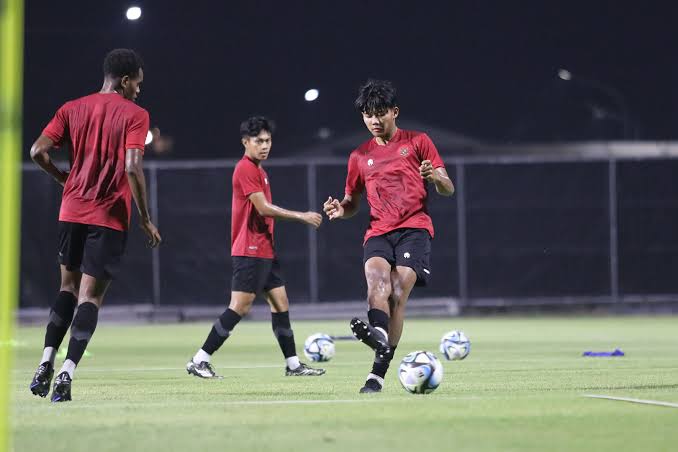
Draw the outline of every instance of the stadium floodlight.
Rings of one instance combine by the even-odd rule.
[[[147,134],[147,136],[145,140],[145,145],[149,145],[153,140],[153,135],[151,131],[149,130]]]
[[[572,79],[572,75],[570,71],[561,68],[561,69],[558,70],[558,77],[563,80],[568,81]]]
[[[319,91],[316,89],[310,89],[308,90],[307,90],[304,97],[306,101],[311,102],[316,100],[319,96]]]
[[[126,16],[128,20],[133,21],[138,20],[141,16],[142,12],[140,7],[137,6],[133,6],[128,8],[126,12]]]

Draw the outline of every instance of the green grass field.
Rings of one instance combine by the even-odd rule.
[[[191,451],[350,450],[557,451],[674,451],[678,449],[678,409],[585,398],[582,394],[598,394],[678,402],[678,318],[664,317],[574,318],[512,318],[421,320],[408,321],[396,358],[419,348],[437,352],[439,337],[449,329],[462,328],[472,339],[472,353],[464,362],[444,362],[446,376],[437,391],[428,395],[410,395],[401,388],[392,365],[382,394],[362,395],[357,393],[368,371],[372,355],[364,345],[353,341],[337,341],[337,356],[326,365],[327,375],[313,378],[285,377],[283,361],[268,323],[243,322],[212,361],[225,378],[211,382],[187,376],[183,366],[207,334],[209,324],[138,326],[100,325],[75,376],[72,403],[52,404],[29,393],[28,384],[41,354],[43,329],[19,328],[12,388],[14,445],[15,451]],[[295,322],[294,327],[299,353],[305,337],[314,332],[348,335],[347,322]],[[620,346],[628,355],[621,358],[583,358],[583,350],[608,350]]]

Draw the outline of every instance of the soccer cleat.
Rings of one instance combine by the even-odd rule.
[[[71,378],[67,372],[61,372],[55,379],[52,393],[51,402],[60,402],[71,401]]]
[[[216,374],[213,368],[209,362],[205,361],[199,363],[195,363],[192,359],[186,364],[187,373],[196,376],[200,378],[209,379],[222,379],[223,377]]]
[[[54,371],[53,364],[47,361],[40,364],[36,371],[32,381],[30,385],[30,389],[33,394],[44,398],[48,395]]]
[[[385,358],[391,354],[391,347],[386,336],[381,331],[357,318],[353,318],[350,323],[350,327],[355,337],[359,340],[367,345],[375,351],[378,358]]]
[[[359,393],[376,393],[381,392],[382,388],[382,385],[375,379],[371,378],[366,381],[364,386],[360,389]]]
[[[286,366],[286,371],[285,376],[319,376],[325,374],[325,369],[316,368],[312,368],[307,365],[301,362],[299,366],[293,370]]]

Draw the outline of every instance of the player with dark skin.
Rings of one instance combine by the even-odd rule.
[[[378,362],[382,362],[381,370],[368,376],[368,380],[361,392],[379,392],[383,384],[384,365],[388,369],[388,363],[402,335],[406,304],[411,292],[418,280],[417,265],[404,265],[378,255],[365,254],[364,271],[367,284],[367,300],[370,312],[382,317],[382,313],[388,313],[388,318],[382,328],[377,328],[378,332],[387,333],[387,343],[380,344],[370,343],[378,334],[373,331],[372,325],[366,325],[357,318],[351,324],[354,334],[360,338],[360,331],[370,332],[370,337],[362,340],[376,350],[375,369]],[[362,89],[372,93],[372,101],[359,107],[367,107],[361,113],[364,124],[373,136],[368,148],[360,154],[366,158],[386,147],[397,137],[399,142],[406,142],[408,147],[400,147],[400,154],[406,157],[413,147],[416,151],[420,134],[410,141],[406,140],[396,124],[400,111],[394,100],[390,102],[384,102],[382,88],[378,83],[386,83],[394,91],[389,82],[376,82],[377,87],[367,86],[376,81],[370,81]],[[434,155],[438,158],[435,163],[428,159],[419,160],[418,171],[420,179],[426,183],[434,185],[437,193],[443,196],[451,196],[454,192],[454,186],[439,158],[436,151]],[[324,203],[323,210],[330,220],[351,218],[358,212],[362,195],[361,190],[348,191],[347,183],[347,191],[341,201],[330,196]],[[366,183],[365,172],[377,167],[377,157],[369,159],[360,177],[367,188],[369,201],[369,175]],[[397,159],[392,163],[386,162],[377,171],[389,172],[394,165],[400,164]],[[390,214],[399,224],[404,221],[402,212]],[[426,145],[436,150],[426,136]],[[401,187],[402,191],[408,191],[410,187],[406,185]],[[424,265],[421,269],[428,275],[429,271]],[[371,205],[372,216],[375,212],[375,206]],[[387,227],[383,230],[387,233],[393,231]],[[366,248],[372,238],[366,240]],[[397,151],[397,142],[392,144]],[[384,183],[381,190],[387,190]],[[379,186],[379,181],[371,183]],[[409,252],[404,255],[409,259]]]
[[[45,340],[46,345],[41,364],[31,384],[32,393],[43,397],[47,395],[53,369],[54,356],[72,320],[75,328],[77,316],[73,318],[73,308],[69,308],[67,298],[77,301],[78,309],[84,305],[95,308],[88,321],[78,322],[88,325],[83,336],[88,336],[87,340],[78,340],[75,362],[68,359],[64,365],[68,372],[69,379],[56,381],[52,402],[70,401],[70,382],[73,372],[96,325],[96,318],[112,279],[107,266],[116,265],[125,247],[126,238],[116,238],[116,250],[105,249],[111,242],[88,243],[98,254],[90,262],[97,275],[90,274],[74,261],[83,260],[83,249],[60,249],[60,259],[67,253],[81,254],[72,262],[60,262],[61,281],[59,297],[51,312]],[[132,114],[140,121],[135,140],[143,146],[143,127],[148,121],[148,114],[142,108],[129,106],[119,99],[100,97],[95,101],[89,100],[87,106],[85,123],[79,123],[66,113],[68,104],[64,105],[63,117],[71,121],[59,131],[65,136],[58,143],[44,132],[40,135],[31,148],[30,155],[34,162],[64,188],[72,174],[57,167],[51,160],[49,152],[63,141],[75,142],[74,135],[80,132],[78,148],[98,153],[100,159],[110,159],[117,149],[108,150],[103,143],[86,142],[88,133],[80,131],[101,126],[111,130],[122,145],[126,142],[127,130],[117,128],[108,123],[97,123],[96,113],[92,113],[92,104],[107,105],[107,100],[113,100],[113,104],[124,105],[126,118],[133,124]],[[91,157],[83,156],[84,152],[71,157],[71,167],[75,165],[73,160],[78,158],[78,175],[74,175],[74,184],[79,183],[80,173],[89,178],[90,183],[99,181],[110,189],[113,176],[121,184],[117,190],[123,190],[117,171],[125,171],[125,177],[140,216],[140,226],[146,235],[150,247],[158,246],[162,240],[158,230],[151,220],[147,201],[145,180],[143,170],[143,151],[142,146],[125,148],[124,165],[110,164],[112,169],[107,173],[93,165],[82,164]],[[105,74],[102,88],[97,94],[82,99],[93,99],[98,95],[119,96],[129,102],[134,102],[139,94],[144,75],[141,61],[133,51],[126,49],[117,49],[108,54],[104,66]],[[128,222],[130,218],[117,218],[121,209],[119,202],[114,209],[119,213],[113,214],[104,207],[98,206],[84,209],[83,215],[91,214],[90,210],[100,210],[99,220],[114,216],[116,224]],[[62,243],[79,241],[70,232],[60,238]],[[105,226],[99,222],[89,223],[85,220],[77,226],[94,227]],[[99,236],[118,232],[107,227],[98,229]],[[67,201],[64,193],[62,212]],[[91,236],[96,232],[91,230],[87,233]],[[127,229],[126,224],[118,230]],[[95,198],[94,202],[105,203]],[[73,187],[72,192],[80,189]]]

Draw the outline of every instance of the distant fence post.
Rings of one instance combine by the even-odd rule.
[[[462,306],[468,305],[467,258],[466,215],[465,184],[465,167],[463,163],[459,161],[456,164],[456,177],[455,184],[456,186],[455,193],[457,205],[457,237],[458,261],[459,296]]]
[[[318,263],[317,230],[312,227],[308,227],[309,267],[309,285],[310,303],[317,303],[319,298],[318,279]],[[307,163],[307,189],[309,210],[316,211],[318,208],[318,202],[316,190],[317,180],[317,168],[315,163]]]
[[[153,221],[156,227],[160,228],[158,202],[158,189],[157,166],[156,162],[150,162],[149,173],[149,188],[150,208]],[[152,281],[153,279],[152,296],[153,305],[156,309],[161,303],[160,294],[160,247],[154,247],[152,250]]]
[[[618,216],[617,177],[617,165],[615,159],[611,158],[608,163],[608,190],[609,212],[609,238],[610,242],[609,246],[610,250],[609,254],[610,276],[610,294],[612,302],[616,303],[620,301],[619,293],[618,256]]]

